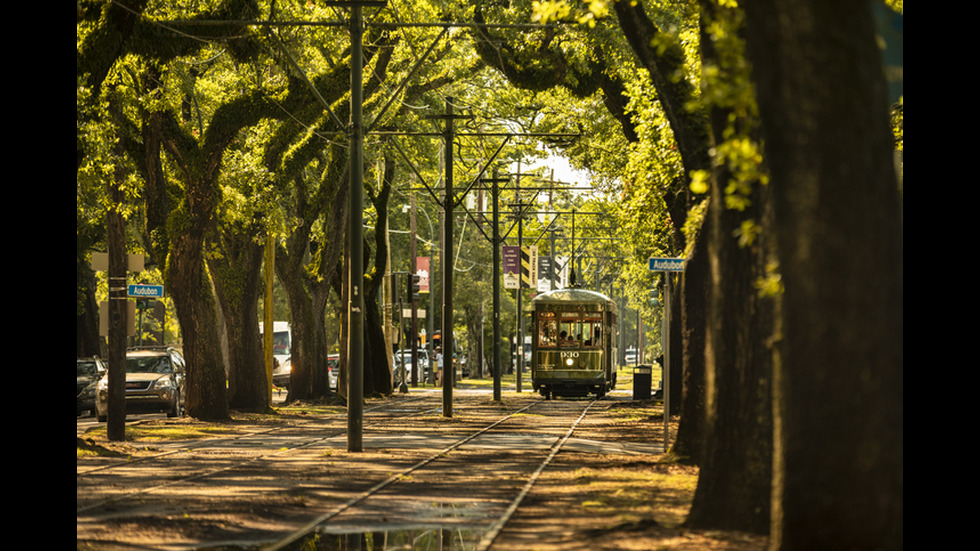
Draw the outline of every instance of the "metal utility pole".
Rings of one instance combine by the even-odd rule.
[[[453,330],[453,275],[454,269],[453,260],[453,227],[455,196],[453,188],[453,134],[454,130],[453,97],[447,97],[446,102],[445,127],[444,133],[445,147],[445,161],[444,180],[445,184],[444,217],[444,248],[442,277],[443,285],[442,341],[444,364],[443,381],[443,416],[452,418],[452,394],[455,377],[455,368],[453,362],[454,337]]]
[[[349,214],[350,258],[349,263],[348,350],[348,452],[359,452],[363,450],[363,395],[364,359],[363,350],[364,328],[363,267],[363,203],[363,123],[362,118],[363,96],[362,82],[363,74],[363,56],[362,49],[363,33],[362,6],[353,3],[351,10],[350,31],[352,48],[351,67],[350,168]]]
[[[496,403],[501,401],[501,386],[502,364],[500,356],[500,341],[501,337],[500,318],[500,267],[501,263],[500,254],[501,239],[499,229],[499,182],[509,180],[505,178],[499,178],[495,168],[491,180],[491,195],[493,204],[492,209],[492,275],[493,308],[492,319],[493,343],[492,348],[493,360],[492,364],[493,390],[493,399]]]
[[[664,272],[663,315],[663,324],[662,351],[664,359],[663,369],[664,409],[664,450],[668,450],[669,440],[669,425],[671,398],[670,393],[670,373],[671,355],[670,344],[671,272],[683,272],[685,268],[685,261],[681,258],[650,258],[649,263],[650,271]]]
[[[125,223],[121,210],[123,203],[119,182],[122,178],[115,178],[110,184],[110,192],[114,205],[107,214],[108,270],[108,317],[109,321],[108,342],[108,383],[107,438],[112,441],[121,441],[125,440],[126,328],[128,306],[127,289],[127,258],[125,250]]]
[[[263,351],[267,383],[267,404],[271,406],[272,402],[273,372],[274,368],[273,339],[274,318],[273,311],[274,307],[273,292],[275,245],[274,237],[271,231],[267,233],[264,259],[265,265],[265,286],[263,320]]]
[[[416,213],[415,196],[413,192],[410,198],[411,209],[410,210],[410,239],[409,252],[410,256],[409,297],[411,304],[411,385],[413,388],[418,386],[418,354],[417,350],[418,334],[418,302],[413,292],[414,288],[414,282],[418,272],[417,262],[416,237]]]
[[[524,284],[522,267],[519,265],[518,279],[517,300],[516,308],[517,312],[517,356],[516,393],[522,393],[522,376],[524,364],[524,353],[523,294]],[[518,169],[515,181],[515,193],[516,197],[518,218],[517,222],[518,234],[518,247],[523,256],[523,222],[524,216],[523,212],[524,208],[521,198],[520,190],[521,166],[520,160],[518,160]]]
[[[111,441],[125,441],[125,398],[126,325],[128,309],[127,286],[127,257],[125,249],[125,221],[121,210],[125,204],[121,184],[125,176],[123,168],[117,164],[113,177],[109,183],[109,193],[113,206],[107,211],[108,281],[108,363],[107,438]],[[114,117],[120,117],[117,101],[111,101],[111,110]],[[117,143],[117,149],[123,147]],[[117,151],[122,158],[121,151]]]
[[[524,289],[523,268],[519,267],[518,287],[516,300],[517,304],[517,355],[516,392],[522,392],[522,386],[524,363],[524,335],[525,331],[523,309],[523,295]],[[515,178],[515,201],[517,218],[516,225],[518,233],[518,248],[523,259],[523,221],[529,205],[525,205],[521,196],[520,179],[525,175],[521,173],[521,162],[518,158],[518,169],[516,174],[512,174]],[[530,268],[537,271],[536,264]]]
[[[669,448],[669,426],[671,401],[670,390],[670,352],[669,348],[670,330],[670,311],[671,305],[670,298],[671,294],[670,285],[670,274],[665,272],[664,277],[665,281],[662,346],[664,361],[662,368],[662,379],[664,406],[663,421],[663,440],[665,453]]]
[[[405,335],[404,324],[404,302],[405,298],[401,296],[401,292],[397,291],[398,282],[393,280],[392,284],[393,293],[392,298],[398,297],[397,313],[398,317],[397,329],[399,334],[399,340],[402,344],[398,349],[398,357],[396,361],[401,365],[397,368],[401,371],[401,380],[398,389],[399,393],[407,393],[408,391],[406,376],[407,370],[404,360],[404,352],[405,348],[403,339]],[[411,282],[411,274],[402,272],[392,272],[392,279],[397,280],[397,275],[407,275],[406,279]],[[393,299],[392,309],[396,308]]]
[[[426,316],[427,318],[427,336],[425,349],[427,357],[430,363],[430,374],[433,384],[435,383],[435,366],[432,362],[433,354],[434,350],[432,344],[433,343],[435,310],[434,305],[434,275],[436,263],[435,260],[435,252],[433,244],[437,239],[431,219],[425,209],[419,209],[412,207],[414,212],[421,211],[425,216],[429,228],[428,251],[429,262],[428,273],[428,308]],[[412,200],[414,205],[414,194]]]

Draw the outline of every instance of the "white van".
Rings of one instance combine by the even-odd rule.
[[[275,358],[281,366],[290,356],[291,340],[291,331],[289,322],[283,321],[275,321],[273,328],[273,354]],[[259,328],[260,336],[264,337],[264,330],[263,323],[259,321]]]

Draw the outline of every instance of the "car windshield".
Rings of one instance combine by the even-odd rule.
[[[77,377],[82,376],[89,376],[98,374],[98,370],[95,362],[77,362]]]
[[[159,373],[161,374],[170,373],[174,370],[168,357],[164,356],[147,356],[145,357],[128,357],[126,364],[126,373]]]

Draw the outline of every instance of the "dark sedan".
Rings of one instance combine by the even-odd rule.
[[[94,414],[96,410],[95,402],[97,385],[99,381],[105,373],[106,369],[105,364],[97,357],[90,358],[81,358],[77,359],[76,368],[77,386],[76,393],[76,405],[77,415],[88,414]]]

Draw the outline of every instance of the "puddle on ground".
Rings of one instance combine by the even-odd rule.
[[[425,550],[442,551],[466,551],[476,549],[481,540],[488,532],[493,521],[492,510],[487,504],[465,500],[441,501],[413,500],[395,499],[384,500],[383,511],[369,506],[361,508],[361,514],[335,519],[292,544],[284,551],[421,551]],[[383,522],[371,522],[375,518],[385,518]]]
[[[286,551],[419,551],[425,550],[464,551],[475,549],[486,533],[486,529],[459,528],[421,528],[363,532],[336,532],[329,528],[324,528],[308,535],[286,548]]]

